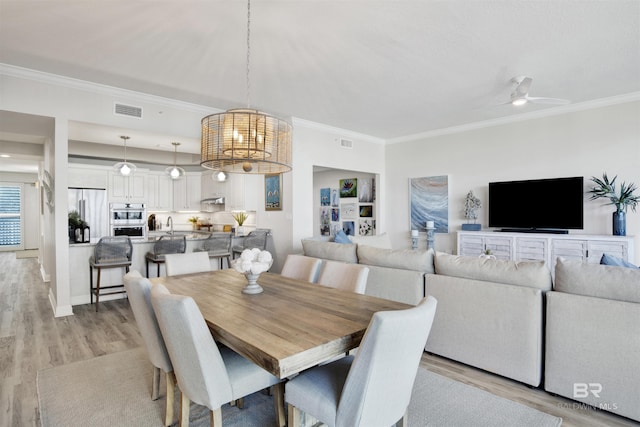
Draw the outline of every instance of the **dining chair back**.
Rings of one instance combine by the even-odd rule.
[[[317,279],[318,273],[322,263],[322,259],[296,254],[289,254],[286,259],[281,272],[282,276],[305,281],[315,283]]]
[[[190,297],[171,294],[162,284],[157,284],[152,287],[151,296],[152,304],[170,357],[173,365],[178,385],[182,393],[180,424],[186,426],[189,421],[189,405],[191,401],[209,408],[211,412],[211,426],[221,426],[221,409],[222,405],[276,384],[280,384],[281,380],[226,347],[219,349],[195,301]],[[277,395],[274,401],[283,403],[283,387],[279,386],[274,391]],[[279,425],[284,425],[284,414],[281,415]]]
[[[132,311],[145,345],[150,362],[154,365],[152,384],[152,400],[157,400],[159,396],[160,380],[160,371],[165,372],[166,392],[165,426],[173,424],[174,413],[173,409],[174,401],[175,379],[173,373],[173,369],[151,302],[151,282],[146,278],[142,277],[138,271],[134,270],[124,275],[124,284]]]
[[[168,254],[165,255],[165,267],[167,276],[172,276],[184,274],[204,272],[211,271],[209,256],[206,252],[188,252],[190,253]]]
[[[208,253],[210,258],[217,258],[219,261],[219,268],[223,269],[223,260],[227,259],[227,268],[231,267],[230,259],[231,255],[232,236],[231,233],[219,232],[214,232],[205,240],[204,240],[202,248],[197,248],[193,250],[196,252],[203,251]]]
[[[368,267],[358,264],[344,263],[336,261],[325,260],[317,281],[319,284],[361,294],[365,294],[367,280],[369,271]]]
[[[389,426],[406,421],[406,414],[418,368],[434,318],[437,302],[434,297],[426,297],[418,306],[403,310],[376,312],[372,318],[356,355],[342,358],[334,362],[307,370],[287,382],[285,396],[289,406],[289,422],[294,426],[299,420],[301,410],[331,427]]]

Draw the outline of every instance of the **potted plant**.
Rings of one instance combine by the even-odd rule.
[[[82,219],[79,213],[75,210],[68,213],[68,230],[70,242],[74,242],[75,243],[83,241],[83,231],[87,224]]]
[[[613,215],[613,235],[618,235],[622,236],[626,235],[626,212],[629,205],[635,213],[636,207],[640,200],[640,196],[633,193],[639,188],[633,183],[628,183],[622,182],[618,192],[616,189],[616,182],[617,176],[610,180],[605,172],[602,179],[594,177],[590,179],[596,184],[592,189],[587,192],[591,194],[590,200],[605,198],[610,201],[604,205],[613,205],[617,208]]]
[[[248,217],[248,213],[242,211],[235,213],[232,215],[236,222],[237,222],[238,226],[236,229],[236,234],[238,235],[242,235],[244,231],[243,226],[244,223]]]
[[[189,218],[188,217],[188,221],[192,224],[192,229],[195,230],[196,230],[197,226],[197,223],[199,218],[197,216],[193,216]]]
[[[469,191],[465,199],[464,212],[465,218],[469,221],[465,224],[462,224],[462,229],[470,231],[480,231],[481,225],[476,223],[478,216],[478,209],[482,206],[480,200],[476,197],[474,195],[472,191]],[[472,219],[473,223],[468,222]]]

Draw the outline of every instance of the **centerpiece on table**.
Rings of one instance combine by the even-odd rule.
[[[258,248],[244,249],[239,258],[231,263],[233,267],[237,272],[244,274],[249,284],[243,288],[242,292],[248,294],[257,294],[263,292],[263,288],[256,282],[261,273],[268,271],[272,264],[273,260],[271,253],[265,250],[261,250]]]
[[[616,210],[613,214],[612,221],[613,235],[626,236],[626,212],[629,205],[635,213],[637,204],[640,203],[640,195],[633,195],[638,188],[634,183],[628,183],[622,182],[618,193],[616,189],[616,184],[617,174],[610,182],[605,171],[602,178],[592,177],[591,181],[596,184],[592,189],[587,192],[591,194],[590,200],[605,198],[609,200],[608,204],[614,205]]]

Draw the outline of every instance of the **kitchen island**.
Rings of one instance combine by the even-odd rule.
[[[99,239],[93,239],[88,243],[69,244],[69,260],[71,305],[80,305],[90,303],[90,294],[89,290],[90,278],[89,259],[94,253],[95,247]],[[161,235],[168,233],[154,232],[148,238],[131,239],[133,246],[131,270],[138,270],[144,277],[146,269],[145,254],[153,250],[154,243],[158,240]],[[114,268],[112,269],[103,269],[101,275],[101,286],[117,285],[123,283],[124,268]],[[175,232],[186,236],[186,252],[193,252],[195,248],[202,247],[203,241],[209,237],[209,233],[185,232]],[[125,294],[117,294],[113,295],[105,295],[100,297],[101,302],[125,297]],[[211,262],[212,270],[217,269],[217,263],[214,258]],[[150,267],[150,276],[155,277],[156,269]],[[94,287],[96,282],[96,274],[94,270]],[[160,274],[164,274],[164,266]]]

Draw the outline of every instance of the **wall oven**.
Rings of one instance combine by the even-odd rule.
[[[131,238],[147,238],[146,209],[145,204],[135,203],[110,203],[110,235],[115,236],[128,236]]]

